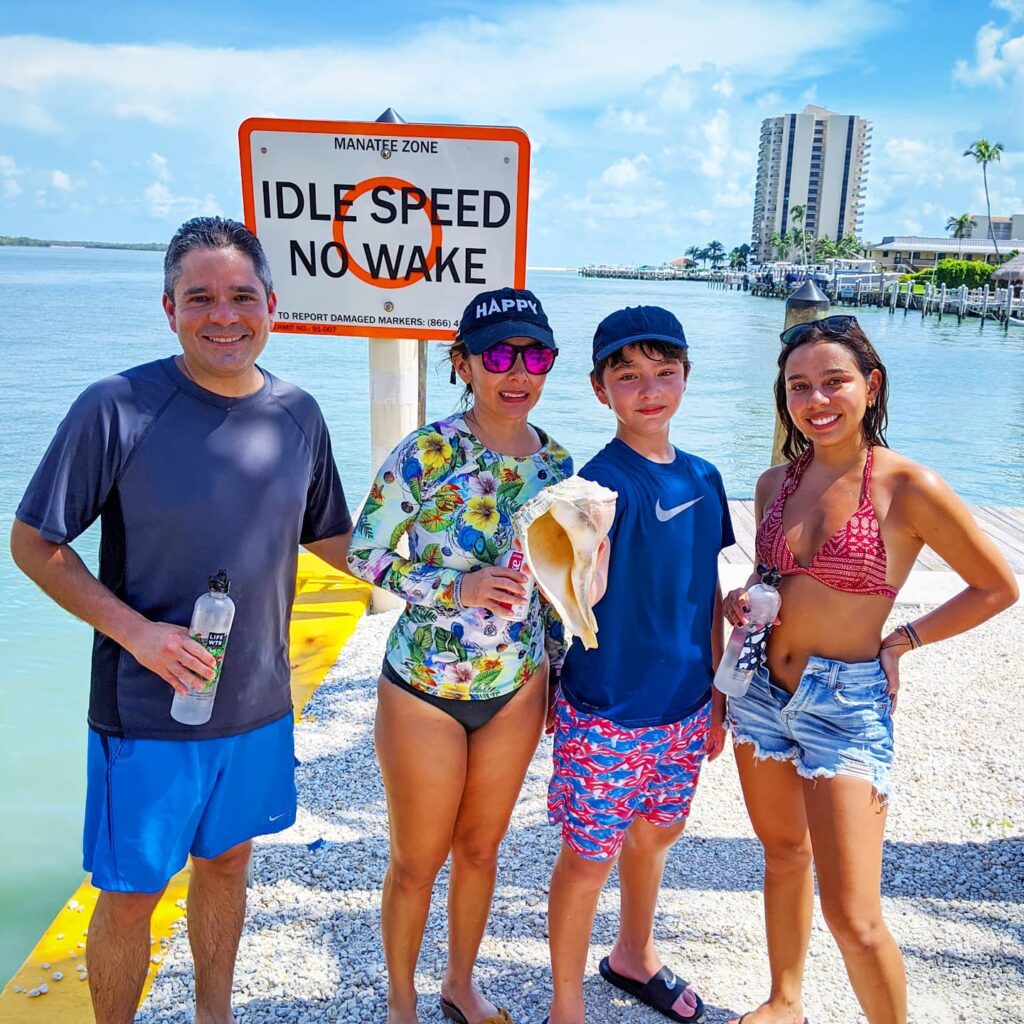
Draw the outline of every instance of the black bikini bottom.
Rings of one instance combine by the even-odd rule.
[[[414,687],[401,676],[385,656],[381,671],[384,678],[400,688],[442,711],[454,719],[470,733],[486,725],[520,690],[496,697],[476,700],[468,700],[439,697],[425,692]]]

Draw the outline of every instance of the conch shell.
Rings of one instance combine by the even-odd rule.
[[[585,648],[597,648],[597,623],[590,602],[591,584],[598,566],[601,543],[606,537],[613,523],[617,493],[601,485],[578,476],[573,476],[544,489],[516,512],[513,521],[528,564],[541,590],[557,611],[567,629],[580,638]]]

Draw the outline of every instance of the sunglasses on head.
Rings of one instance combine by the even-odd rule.
[[[781,332],[780,339],[783,345],[788,346],[796,343],[808,333],[813,330],[831,336],[843,336],[852,325],[858,325],[855,317],[851,315],[834,315],[825,318],[796,324]]]
[[[480,356],[482,364],[487,371],[493,373],[505,373],[511,370],[515,364],[518,355],[522,355],[523,365],[530,375],[544,375],[550,371],[555,361],[556,353],[553,349],[539,343],[522,346],[515,346],[506,342],[500,342],[483,351]]]

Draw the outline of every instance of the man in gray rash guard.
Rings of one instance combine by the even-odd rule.
[[[76,400],[58,429],[17,510],[10,543],[16,564],[56,602],[94,627],[84,862],[101,892],[89,930],[87,953],[91,994],[98,1024],[130,1024],[148,971],[150,917],[169,879],[193,856],[188,903],[189,936],[196,962],[196,1024],[232,1024],[231,987],[245,907],[245,880],[253,836],[279,831],[295,821],[295,797],[288,631],[299,544],[343,569],[352,525],[321,411],[309,395],[255,365],[272,327],[276,301],[263,248],[241,223],[198,217],[179,228],[166,254],[163,307],[183,353],[131,369],[92,385]],[[237,609],[211,720],[203,726],[182,725],[169,716],[172,698],[212,678],[214,659],[187,631],[192,607],[210,575],[226,568]],[[98,579],[89,571],[70,545],[97,517],[102,522]]]

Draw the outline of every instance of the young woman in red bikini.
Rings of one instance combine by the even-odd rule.
[[[782,571],[782,608],[746,696],[729,699],[727,715],[748,813],[765,853],[764,901],[771,984],[768,1001],[739,1019],[745,1024],[796,1024],[805,1020],[800,987],[812,921],[812,849],[823,914],[843,956],[853,990],[870,1024],[901,1024],[906,1021],[906,989],[902,957],[882,918],[880,889],[883,838],[893,750],[892,718],[899,688],[899,660],[913,648],[963,633],[1013,604],[1019,594],[1012,571],[962,503],[937,474],[886,447],[886,368],[853,316],[833,316],[785,330],[774,395],[786,435],[783,451],[789,463],[770,468],[757,483],[755,503],[757,561]],[[934,550],[962,577],[966,587],[946,604],[881,636],[896,595],[925,544]],[[723,610],[733,626],[747,622],[747,593],[742,588],[727,595]]]

